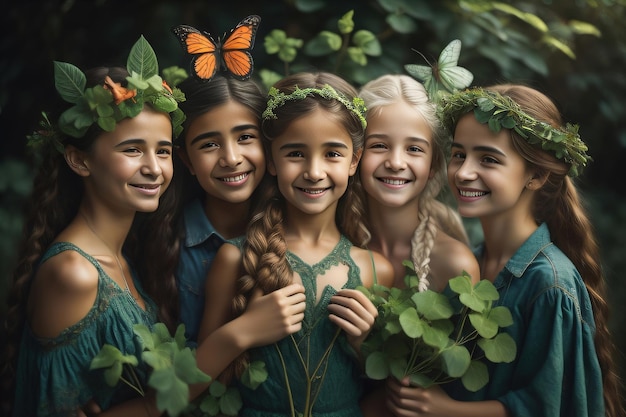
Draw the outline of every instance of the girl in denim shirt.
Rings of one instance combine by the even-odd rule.
[[[519,85],[499,85],[486,88],[473,88],[444,98],[441,109],[444,123],[453,135],[448,177],[461,216],[479,218],[484,234],[484,242],[476,251],[482,278],[492,281],[500,293],[499,304],[509,307],[515,323],[505,329],[516,341],[518,357],[511,363],[489,364],[490,380],[484,388],[473,394],[456,383],[440,388],[412,391],[414,396],[407,398],[408,387],[399,384],[393,385],[388,406],[398,416],[420,415],[439,416],[624,416],[619,396],[618,378],[612,365],[613,344],[607,326],[608,308],[596,241],[572,180],[590,160],[586,153],[587,147],[580,139],[577,126],[563,125],[558,109],[546,96],[531,88]]]

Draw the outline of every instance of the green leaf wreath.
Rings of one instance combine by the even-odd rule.
[[[430,290],[418,292],[416,285],[417,281],[412,262],[404,261],[407,272],[405,279],[406,289],[392,288],[376,285],[370,289],[359,287],[378,308],[379,315],[369,336],[362,346],[362,351],[365,357],[365,369],[368,377],[379,380],[392,376],[400,380],[408,376],[412,385],[426,388],[435,384],[443,384],[460,378],[465,388],[475,392],[487,384],[489,377],[485,359],[494,363],[510,362],[516,357],[516,345],[511,336],[498,330],[513,324],[512,317],[507,307],[494,305],[500,296],[491,281],[483,280],[474,285],[466,273],[449,281],[449,287],[455,295],[450,298],[443,294]]]

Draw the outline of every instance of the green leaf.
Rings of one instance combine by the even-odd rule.
[[[105,131],[110,132],[114,130],[116,125],[116,120],[112,117],[101,117],[97,119],[97,123],[99,127]]]
[[[495,321],[490,319],[487,315],[488,314],[470,313],[469,318],[471,323],[481,337],[488,339],[492,338],[497,334],[498,330],[498,325]]]
[[[461,380],[465,388],[472,392],[476,392],[477,391],[486,385],[489,379],[489,375],[487,366],[482,362],[476,360],[472,360],[467,370],[461,378]]]
[[[174,87],[184,80],[188,78],[188,74],[185,69],[177,66],[171,66],[162,70],[163,78],[170,87]]]
[[[399,319],[400,324],[403,330],[408,337],[415,338],[421,337],[423,333],[424,328],[424,324],[418,315],[416,308],[408,308],[400,314]]]
[[[597,27],[592,24],[585,22],[577,20],[569,20],[568,25],[574,33],[584,35],[590,35],[598,37],[602,37],[601,31]]]
[[[408,365],[406,357],[395,357],[389,361],[388,367],[390,374],[394,377],[399,380],[406,376],[407,370]]]
[[[457,378],[462,376],[466,371],[470,365],[471,359],[469,351],[464,346],[456,345],[452,345],[450,348],[446,349],[441,352],[442,365],[443,369],[450,377]]]
[[[222,396],[226,392],[227,388],[224,384],[217,380],[216,379],[209,387],[209,393],[214,397],[218,398]]]
[[[370,56],[380,56],[382,53],[382,48],[380,43],[375,35],[371,32],[367,30],[358,30],[354,35],[352,39],[354,44],[360,48],[364,53]]]
[[[133,331],[138,337],[140,342],[143,349],[154,350],[154,340],[152,336],[151,330],[145,325],[141,324],[135,324],[133,327]]]
[[[83,96],[86,84],[86,78],[83,72],[77,67],[69,63],[54,61],[54,69],[55,87],[64,100],[70,103],[78,103]]]
[[[409,16],[405,14],[389,14],[386,18],[386,22],[397,32],[401,34],[407,34],[415,32],[417,30],[418,26],[414,19]]]
[[[242,406],[242,401],[240,393],[237,389],[233,387],[229,387],[223,396],[219,397],[219,404],[221,412],[226,415],[231,416],[236,416],[241,408]]]
[[[375,380],[381,380],[385,379],[389,375],[389,371],[385,355],[381,352],[374,352],[367,356],[365,363],[365,370],[368,377]]]
[[[422,336],[424,343],[439,350],[444,349],[449,343],[448,333],[440,329],[424,325],[423,328],[423,336]]]
[[[186,344],[185,329],[185,325],[184,323],[180,323],[177,327],[174,339],[178,348],[181,350],[185,348]]]
[[[516,348],[515,342],[509,334],[505,333],[501,333],[491,339],[479,339],[478,344],[485,353],[485,355],[491,362],[498,363],[511,363],[515,358],[517,349]]]
[[[411,298],[415,304],[417,311],[427,319],[432,320],[446,319],[451,317],[453,315],[454,311],[447,297],[440,293],[430,290],[426,290],[426,291],[414,293]]]
[[[200,405],[200,410],[212,416],[217,416],[220,411],[219,403],[219,399],[211,396],[212,395],[206,395],[203,399]]]
[[[98,353],[92,360],[90,364],[90,370],[109,367],[113,365],[115,362],[120,361],[123,356],[121,352],[118,348],[108,344],[105,344]]]
[[[123,370],[123,364],[120,362],[115,362],[111,367],[107,368],[104,372],[104,377],[105,381],[109,386],[114,387],[118,384]]]
[[[339,50],[342,44],[342,38],[338,34],[328,31],[321,31],[306,44],[304,51],[308,56],[324,56]]]
[[[179,415],[188,405],[189,391],[188,385],[179,379],[175,374],[172,367],[163,369],[155,370],[151,373],[148,381],[148,385],[156,390],[157,408],[161,411],[166,411],[168,415],[174,417]]]
[[[480,299],[486,301],[494,301],[499,299],[499,294],[493,283],[487,280],[480,280],[474,287],[473,293]]]
[[[243,373],[241,377],[241,381],[243,385],[254,390],[255,389],[266,380],[268,376],[268,372],[265,365],[264,361],[252,361],[247,367]]]
[[[497,323],[498,327],[505,327],[509,326],[513,324],[513,319],[510,311],[507,307],[503,306],[498,306],[494,308],[489,312],[489,318]]]
[[[174,353],[173,363],[176,375],[183,381],[188,384],[203,383],[207,383],[211,381],[211,377],[200,370],[197,366],[196,358],[190,348],[186,347],[179,351]]]
[[[358,64],[358,65],[365,66],[367,63],[367,58],[365,54],[361,48],[357,47],[348,47],[347,50],[348,55],[352,61]]]
[[[448,281],[448,284],[453,291],[458,294],[467,294],[471,293],[472,289],[472,285],[471,280],[468,276],[458,276],[453,278]]]
[[[175,352],[177,350],[176,345],[173,341],[168,342],[160,343],[153,350],[149,351],[144,351],[142,354],[142,359],[155,370],[163,369],[168,368],[172,368]]]
[[[353,20],[354,10],[350,10],[342,16],[340,20],[338,22],[338,28],[340,33],[342,34],[346,34],[351,33],[354,29],[354,22]]]
[[[140,37],[131,49],[127,62],[127,69],[131,74],[135,72],[143,79],[147,79],[154,75],[158,75],[158,64],[156,55],[153,49],[142,34]]]
[[[484,302],[477,297],[474,292],[470,294],[461,294],[459,297],[460,302],[472,310],[478,312],[484,311],[486,307]]]

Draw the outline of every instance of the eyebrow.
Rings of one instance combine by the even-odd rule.
[[[190,145],[192,145],[197,142],[204,139],[209,138],[216,137],[221,134],[217,131],[209,131],[200,134],[195,137],[191,140]],[[230,132],[238,132],[253,129],[259,131],[259,127],[253,124],[245,124],[243,125],[239,125],[232,128]]]
[[[472,150],[499,154],[499,155],[504,156],[506,156],[506,154],[497,148],[492,147],[488,146],[477,146],[473,148],[472,149]],[[455,142],[454,141],[451,145],[452,148],[459,148],[463,149],[465,148],[461,145]]]
[[[365,137],[365,141],[372,139],[389,139],[389,135],[385,134],[382,134],[376,133],[374,134],[370,134]],[[411,137],[404,138],[412,142],[420,142],[430,146],[431,144],[428,140],[420,137],[411,136]]]
[[[278,149],[282,150],[289,149],[300,149],[308,147],[309,146],[305,143],[288,143],[283,145]],[[327,142],[322,145],[326,147],[349,149],[348,148],[348,147],[345,143],[341,142]]]
[[[137,145],[141,145],[146,143],[146,139],[135,138],[133,139],[129,139],[121,142],[114,147],[117,148],[122,147],[124,146],[136,144]],[[162,140],[158,142],[159,147],[160,146],[166,146],[173,147],[173,143],[170,141],[166,140]]]

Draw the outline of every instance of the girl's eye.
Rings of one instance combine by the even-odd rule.
[[[328,155],[328,157],[334,158],[341,157],[342,155],[340,152],[336,151],[329,151],[327,155]]]
[[[370,145],[367,147],[370,149],[385,149],[388,147],[385,144],[381,143],[374,143]]]
[[[248,141],[252,140],[256,138],[254,135],[250,134],[242,134],[240,138],[239,137],[239,141]]]
[[[459,151],[455,152],[454,151],[451,155],[451,158],[459,159],[463,159],[465,158],[465,154]]]
[[[200,145],[200,149],[213,148],[214,148],[218,147],[217,143],[213,142],[207,142]]]
[[[142,151],[138,149],[133,147],[134,148],[128,148],[123,151],[126,153],[139,153]]]
[[[484,156],[482,160],[483,160],[483,162],[490,164],[496,164],[500,162],[496,159],[490,156]]]
[[[423,152],[422,148],[421,148],[418,146],[410,146],[409,148],[408,146],[408,151],[411,152],[417,153],[418,152]]]
[[[303,152],[299,151],[291,151],[285,156],[290,157],[302,157],[304,156]]]
[[[172,150],[168,148],[162,148],[164,149],[159,149],[157,152],[157,154],[162,155],[170,155],[172,154]]]

